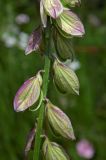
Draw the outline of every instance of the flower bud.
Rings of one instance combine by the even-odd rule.
[[[42,0],[44,7],[45,10],[47,14],[48,15],[55,19],[60,16],[60,15],[63,11],[63,7],[61,2],[59,1],[61,0]]]
[[[85,33],[83,25],[79,18],[78,18],[76,14],[69,10],[65,9],[62,14],[61,14],[59,18],[56,19],[56,23],[61,30],[62,30],[68,34],[74,36],[81,36]]]
[[[62,63],[57,59],[56,59],[53,66],[54,74],[54,82],[56,86],[62,93],[66,93],[70,94],[70,93],[79,95],[79,82],[77,77],[74,71],[73,70]]]
[[[30,36],[28,42],[25,52],[26,55],[30,54],[30,53],[39,49],[40,49],[40,45],[42,44],[42,32],[40,27],[39,27],[34,31],[33,32]]]
[[[43,4],[43,0],[40,0],[40,11],[41,21],[43,25],[44,29],[47,25],[47,15],[44,8]]]
[[[67,154],[61,146],[54,142],[49,141],[49,140],[47,137],[46,140],[44,142],[43,146],[43,150],[44,158],[47,160],[70,160],[68,155]]]
[[[61,30],[61,29],[55,22],[55,25],[58,31],[61,35],[62,36],[65,38],[70,39],[74,36],[71,35],[66,33],[65,31]]]
[[[73,55],[74,53],[72,45],[72,43],[71,39],[68,39],[64,37],[57,32],[55,30],[54,38],[54,42],[57,53],[59,58],[64,61],[68,59],[73,59]]]
[[[42,80],[42,78],[39,71],[38,74],[36,76],[32,77],[25,82],[24,83],[17,92],[15,97],[14,100],[14,109],[16,112],[23,111],[30,107],[35,103],[36,103],[39,98],[41,90]]]
[[[34,142],[36,130],[35,126],[34,128],[31,129],[27,137],[27,139],[24,152],[25,156],[26,158],[28,154],[28,152],[32,149],[33,149]]]
[[[63,5],[69,7],[71,7],[80,6],[81,2],[80,0],[62,0]]]
[[[46,112],[49,122],[51,126],[54,130],[55,131],[62,136],[68,139],[70,139],[74,140],[75,138],[74,133],[71,122],[67,115],[60,109],[56,106],[54,106],[48,99],[47,101],[46,108]]]

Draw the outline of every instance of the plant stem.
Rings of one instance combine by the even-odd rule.
[[[50,60],[48,56],[50,54],[51,50],[51,31],[50,24],[47,29],[45,37],[46,43],[45,59],[44,72],[45,70],[43,78],[43,84],[42,88],[43,92],[43,96],[46,97],[47,93],[48,86],[49,76],[50,64]],[[43,129],[43,122],[44,116],[45,106],[44,102],[42,102],[39,113],[37,128],[35,141],[34,150],[33,156],[33,160],[39,160],[39,156],[41,143],[41,136]]]

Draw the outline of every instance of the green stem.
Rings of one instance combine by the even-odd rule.
[[[48,26],[45,37],[46,43],[46,47],[45,60],[44,73],[43,80],[43,84],[42,88],[43,92],[43,96],[46,97],[47,93],[48,85],[49,78],[50,64],[50,60],[48,56],[50,54],[51,50],[51,30],[50,26]],[[39,113],[37,128],[35,141],[34,150],[33,156],[33,160],[39,160],[39,156],[41,143],[41,136],[43,129],[43,122],[44,116],[45,106],[44,102],[42,102]]]

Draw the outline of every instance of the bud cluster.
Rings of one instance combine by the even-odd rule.
[[[35,51],[39,53],[44,56],[47,56],[52,59],[53,63],[52,69],[53,73],[53,80],[56,87],[61,93],[66,94],[70,94],[79,95],[79,81],[77,76],[75,72],[70,68],[63,63],[65,60],[69,59],[73,60],[73,55],[74,53],[72,45],[72,37],[82,37],[85,33],[83,24],[75,13],[70,9],[73,7],[80,6],[80,0],[40,0],[40,6],[41,24],[38,28],[33,31],[29,38],[27,48],[26,46],[25,54],[27,55]],[[23,111],[29,108],[35,104],[40,105],[41,101],[46,100],[45,109],[45,113],[48,123],[51,127],[54,132],[55,133],[64,138],[74,140],[75,136],[71,122],[68,116],[58,107],[53,104],[46,98],[41,96],[43,92],[43,86],[42,88],[43,81],[41,71],[39,71],[35,76],[28,79],[20,88],[16,94],[14,101],[14,108],[16,112]],[[70,159],[62,147],[56,143],[49,140],[46,136],[43,146],[43,154],[46,160],[68,160]],[[50,53],[50,55],[46,55],[44,52],[46,48],[44,38],[45,29],[48,24],[48,18],[51,25],[51,30],[52,34],[51,38],[52,40],[55,53]],[[33,140],[35,135],[34,131],[29,139],[27,147],[29,152]]]

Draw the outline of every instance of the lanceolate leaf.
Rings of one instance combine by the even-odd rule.
[[[27,46],[25,52],[26,55],[30,54],[30,53],[39,49],[42,39],[42,32],[40,27],[39,27],[34,31],[33,31],[29,38]]]
[[[30,107],[31,106],[39,99],[41,87],[42,82],[42,78],[39,72],[38,72],[37,76],[35,76],[27,80],[20,88],[16,94],[15,98],[14,99],[14,109],[16,112],[23,111]]]

